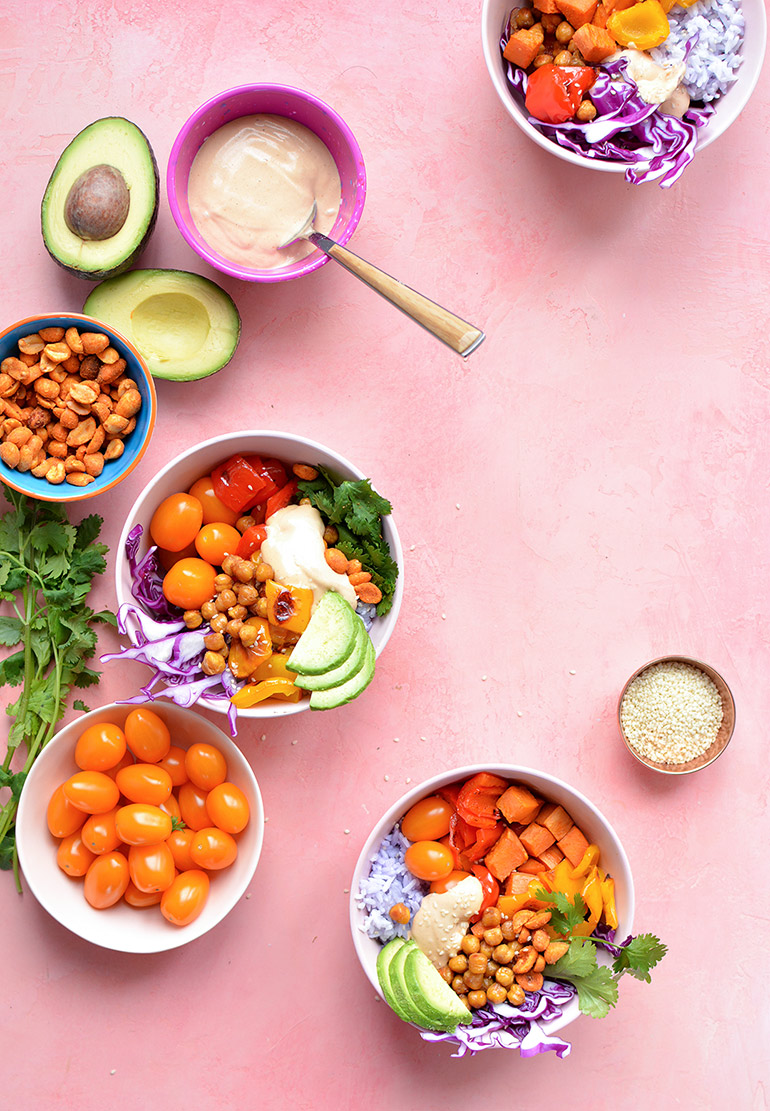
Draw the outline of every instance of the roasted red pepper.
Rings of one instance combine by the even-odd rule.
[[[498,882],[488,869],[482,865],[474,863],[471,867],[472,872],[481,882],[483,894],[483,900],[478,912],[472,917],[471,921],[478,921],[488,907],[496,904],[499,896],[499,886]]]
[[[480,861],[499,839],[506,825],[502,822],[497,822],[494,827],[488,828],[476,829],[476,834],[475,843],[467,847],[464,854],[469,861]]]
[[[294,478],[268,499],[266,504],[265,519],[268,520],[274,513],[288,505],[297,492],[297,480]]]
[[[534,118],[547,123],[558,124],[566,122],[574,117],[586,92],[593,86],[597,73],[590,67],[558,66],[551,64],[545,64],[537,69],[528,76],[525,102],[527,110]]]
[[[264,504],[268,499],[279,491],[288,482],[288,476],[284,465],[277,460],[272,458],[263,460],[259,455],[246,455],[246,460],[257,472],[264,481],[264,486],[258,493],[255,498],[246,508],[251,509],[258,505]]]
[[[267,529],[263,524],[251,526],[244,532],[236,549],[236,555],[244,559],[248,559],[254,552],[259,550],[267,536]]]
[[[437,789],[435,793],[450,803],[454,807],[456,807],[457,799],[460,793],[461,785],[457,783],[451,783]]]
[[[496,807],[497,801],[508,786],[508,781],[491,773],[482,772],[473,777],[464,784],[460,791],[457,802],[457,813],[469,824],[477,828],[494,829],[499,817]]]
[[[239,513],[243,511],[267,485],[266,481],[252,465],[241,454],[236,454],[214,469],[211,476],[215,494],[227,507]]]

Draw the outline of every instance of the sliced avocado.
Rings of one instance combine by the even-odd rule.
[[[289,667],[300,674],[318,675],[337,667],[348,658],[356,645],[357,637],[356,625],[357,615],[347,601],[334,591],[328,591],[322,598],[306,629],[292,652]]]
[[[60,156],[46,188],[41,207],[42,234],[45,246],[52,258],[69,272],[77,276],[96,281],[121,273],[130,267],[144,248],[157,220],[159,176],[154,154],[146,137],[136,125],[121,117],[109,117],[95,121],[76,135]]]
[[[405,965],[411,953],[419,949],[413,941],[407,940],[403,945],[394,955],[388,967],[391,988],[399,1004],[410,1016],[410,1020],[423,1028],[437,1030],[442,1030],[446,1027],[434,1017],[435,1010],[426,1008],[422,996],[418,994],[414,995],[410,989],[406,980]]]
[[[365,659],[369,637],[363,622],[360,617],[356,616],[356,640],[353,650],[346,660],[337,667],[318,675],[297,675],[294,684],[304,690],[315,691],[320,691],[341,685],[360,671]]]
[[[365,648],[364,659],[358,671],[350,678],[339,685],[326,690],[316,690],[311,693],[310,704],[310,710],[322,710],[334,708],[345,704],[351,701],[363,692],[373,678],[375,667],[375,650],[372,642],[367,633]]]
[[[383,994],[387,1003],[403,1021],[412,1021],[411,1015],[401,1004],[396,996],[391,984],[390,975],[390,965],[397,952],[404,946],[405,940],[400,937],[396,937],[383,946],[378,955],[376,969],[379,983]]]
[[[419,948],[415,946],[406,956],[403,968],[405,983],[412,1000],[418,1001],[421,1008],[441,1028],[452,1032],[459,1023],[470,1023],[472,1019],[471,1013],[448,984],[443,979],[436,968]]]
[[[213,281],[199,275],[183,271],[158,269],[139,269],[104,281],[91,292],[84,305],[83,312],[113,327],[136,346],[154,377],[176,380],[197,380],[215,373],[229,362],[238,344],[241,326],[239,313],[231,297]]]

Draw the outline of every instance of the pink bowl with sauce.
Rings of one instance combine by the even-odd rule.
[[[226,123],[244,116],[266,114],[287,117],[307,127],[319,137],[333,156],[340,176],[341,188],[341,206],[329,236],[342,244],[348,243],[360,220],[366,194],[366,176],[362,153],[352,131],[332,108],[310,93],[288,86],[269,84],[250,84],[231,89],[214,96],[194,112],[182,127],[172,147],[167,171],[167,192],[172,215],[185,240],[206,262],[222,272],[246,281],[277,282],[297,278],[316,270],[328,261],[328,256],[316,249],[305,258],[284,267],[272,269],[251,269],[229,260],[211,248],[198,231],[191,217],[187,193],[191,165],[203,142]]]

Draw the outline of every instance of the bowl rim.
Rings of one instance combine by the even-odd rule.
[[[371,861],[371,856],[382,839],[409,807],[432,791],[449,783],[486,771],[514,780],[528,781],[531,777],[544,781],[576,799],[591,812],[594,818],[606,831],[621,866],[626,893],[623,921],[625,927],[631,934],[635,911],[635,894],[632,870],[623,844],[614,827],[599,808],[580,791],[559,777],[529,766],[489,760],[461,766],[434,775],[403,794],[374,825],[357,858],[350,882],[349,907],[349,922],[354,948],[362,969],[373,988],[383,998],[374,968],[364,950],[366,943],[374,941],[360,929],[361,912],[356,904],[358,883]],[[542,1024],[545,1033],[554,1033],[579,1017],[579,1010]]]
[[[118,542],[114,564],[114,578],[118,608],[127,603],[135,606],[136,600],[131,596],[126,596],[123,590],[121,572],[125,565],[125,548],[128,534],[137,523],[134,519],[139,503],[143,501],[151,488],[156,486],[179,464],[192,458],[203,449],[238,441],[268,437],[285,441],[289,445],[296,445],[306,450],[317,450],[332,457],[341,468],[345,468],[358,479],[368,477],[362,470],[338,452],[317,441],[294,433],[265,429],[246,430],[221,434],[195,444],[168,462],[145,486],[135,499],[127,514]],[[383,642],[375,651],[378,658],[386,646],[397,624],[404,593],[404,565],[403,550],[397,526],[392,514],[385,518],[390,535],[386,538],[393,558],[399,569],[391,610],[385,618],[389,623],[389,630]],[[289,716],[309,710],[309,699],[301,699],[295,703],[274,703],[269,706],[259,706],[238,710],[238,720],[263,720]],[[195,704],[214,713],[226,715],[227,707],[203,697]],[[166,702],[170,700],[160,697],[154,701]]]
[[[150,397],[150,410],[148,426],[143,440],[137,450],[137,455],[129,466],[118,474],[108,485],[92,490],[86,487],[80,489],[70,486],[73,493],[63,490],[61,494],[47,493],[30,493],[6,477],[5,470],[10,468],[0,469],[0,480],[15,491],[36,500],[55,503],[65,503],[85,500],[105,494],[128,476],[140,462],[149,445],[156,421],[157,411],[157,396],[153,379],[142,356],[133,343],[113,327],[95,318],[82,313],[62,312],[38,314],[20,319],[0,332],[0,345],[9,333],[20,327],[38,322],[38,331],[41,321],[56,319],[65,319],[73,321],[73,326],[78,323],[93,324],[97,329],[117,338],[118,342],[124,344],[136,359],[145,377]]]
[[[629,753],[643,766],[652,771],[667,775],[686,775],[699,771],[715,762],[727,748],[734,734],[736,717],[735,701],[730,686],[719,671],[711,665],[695,657],[675,653],[656,657],[635,670],[623,686],[618,699],[616,713],[617,722],[621,737]],[[627,692],[633,681],[650,668],[658,664],[680,662],[702,671],[715,685],[722,684],[726,697],[719,691],[724,707],[725,703],[731,712],[732,724],[722,744],[705,762],[689,767],[684,764],[665,765],[660,762],[652,761],[636,751],[627,737],[621,719],[621,708]]]
[[[47,765],[58,756],[57,747],[65,734],[71,733],[72,767],[76,767],[74,761],[75,733],[98,721],[105,714],[129,713],[137,704],[110,702],[83,714],[59,728],[50,741],[41,751],[32,766],[21,794],[17,816],[17,824],[23,832],[18,842],[19,863],[30,890],[39,904],[59,925],[84,941],[110,951],[142,955],[168,951],[179,948],[205,935],[218,926],[239,902],[256,872],[264,845],[265,812],[263,799],[257,778],[246,757],[235,743],[216,723],[204,718],[207,726],[216,733],[226,753],[229,766],[232,759],[239,762],[237,781],[247,780],[256,800],[256,812],[251,813],[250,822],[255,822],[254,868],[247,869],[248,874],[237,884],[229,906],[218,918],[204,929],[200,929],[200,919],[167,935],[167,942],[128,948],[123,945],[113,945],[86,935],[68,922],[63,921],[52,908],[40,877],[25,865],[26,849],[23,833],[28,809],[36,806],[38,799],[28,789],[45,772]],[[201,715],[191,708],[181,707],[173,703],[165,703],[171,717],[201,720]],[[45,829],[45,813],[42,808],[30,820],[39,821]],[[55,868],[55,838],[50,839]],[[150,702],[139,704],[154,709]],[[173,744],[173,725],[169,725],[172,735]]]
[[[542,149],[576,166],[608,173],[625,173],[628,164],[597,158],[590,158],[560,146],[545,136],[519,111],[515,111],[515,103],[508,87],[498,68],[498,55],[487,31],[492,19],[492,10],[500,0],[483,0],[481,22],[482,47],[487,71],[500,101],[508,114],[519,128]],[[735,122],[753,94],[762,72],[767,45],[767,15],[764,3],[758,3],[756,9],[759,26],[758,30],[759,52],[754,76],[742,84],[742,101],[733,118],[720,132],[707,126],[699,130],[695,148],[696,152],[704,150]],[[735,84],[740,80],[740,72]]]
[[[360,223],[366,195],[367,179],[363,154],[353,132],[339,113],[326,102],[314,94],[294,86],[270,82],[257,82],[239,85],[215,94],[193,112],[184,123],[175,138],[168,159],[166,181],[167,196],[173,219],[187,244],[213,268],[240,280],[265,283],[282,282],[302,277],[327,264],[330,257],[318,249],[307,256],[295,273],[285,273],[285,268],[263,269],[247,268],[232,262],[212,249],[197,242],[181,212],[176,196],[177,184],[177,170],[180,153],[195,125],[225,99],[238,95],[267,92],[292,97],[311,104],[329,117],[340,132],[349,149],[357,170],[354,207],[350,218],[334,239],[341,245],[347,244]]]

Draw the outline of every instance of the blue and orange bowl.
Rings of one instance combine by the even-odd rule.
[[[52,313],[25,318],[0,332],[0,361],[12,356],[18,356],[18,340],[47,327],[76,327],[79,331],[100,332],[108,336],[111,344],[127,362],[126,373],[136,384],[142,399],[142,406],[136,417],[136,426],[124,441],[124,453],[117,459],[105,464],[102,474],[86,487],[78,487],[65,483],[54,485],[27,472],[21,473],[9,467],[0,460],[0,480],[13,489],[36,499],[64,503],[88,499],[107,492],[128,476],[140,461],[149,443],[156,417],[157,402],[153,380],[140,354],[132,344],[113,329],[93,318],[82,314]]]

